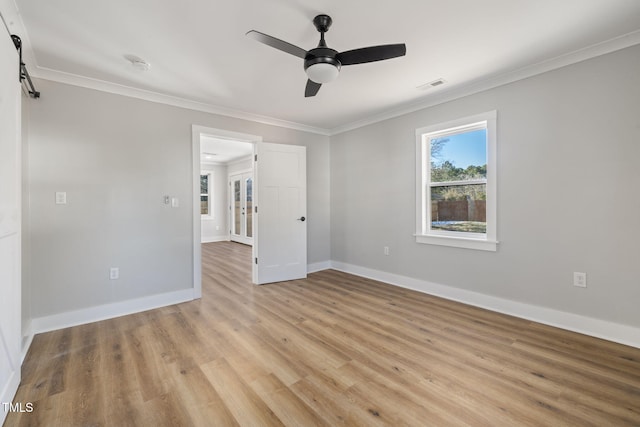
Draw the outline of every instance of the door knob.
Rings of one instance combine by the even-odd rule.
[[[306,219],[303,215],[302,217],[297,220],[304,222]]]

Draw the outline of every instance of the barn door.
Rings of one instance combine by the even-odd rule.
[[[20,132],[21,88],[18,76],[18,54],[9,36],[0,30],[0,186],[0,402],[12,402],[20,380],[21,314],[21,282],[20,187]],[[0,412],[0,426],[7,414],[4,404]]]

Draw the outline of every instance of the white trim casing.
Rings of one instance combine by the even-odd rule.
[[[478,250],[497,251],[497,125],[497,111],[491,111],[431,125],[416,129],[416,185],[415,189],[416,211],[416,231],[414,235],[417,243],[438,245]],[[486,190],[487,197],[486,210],[486,234],[442,232],[436,232],[428,231],[427,223],[430,222],[430,213],[429,198],[426,190],[427,178],[430,174],[429,159],[424,139],[425,134],[432,134],[438,132],[450,133],[458,128],[462,128],[480,123],[486,121],[487,139],[487,167]]]
[[[196,125],[192,125],[192,177],[193,181],[192,196],[193,218],[192,235],[193,247],[192,251],[193,273],[193,284],[194,294],[196,298],[201,298],[202,294],[202,286],[201,282],[202,278],[201,253],[201,231],[202,227],[201,223],[200,204],[200,179],[201,165],[200,144],[201,134],[205,128]]]
[[[460,238],[448,236],[414,234],[417,243],[461,248],[468,249],[491,251],[496,251],[498,242],[494,240],[466,238]]]

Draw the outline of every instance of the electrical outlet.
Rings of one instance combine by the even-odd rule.
[[[586,288],[587,286],[587,282],[586,273],[584,272],[574,272],[573,275],[573,285],[577,287],[581,287]]]
[[[384,246],[384,250],[383,248],[384,254],[385,256],[389,256],[390,254],[390,250],[388,246]]]
[[[111,267],[110,270],[110,280],[115,280],[119,279],[119,268],[117,267]]]

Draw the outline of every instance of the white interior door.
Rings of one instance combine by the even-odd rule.
[[[254,170],[257,189],[255,202],[257,207],[255,222],[257,229],[254,248],[254,260],[253,279],[255,284],[260,284],[305,278],[307,274],[307,229],[306,206],[306,147],[266,143],[257,143],[257,159]]]
[[[253,172],[231,175],[229,182],[230,193],[230,240],[249,245],[253,245]]]
[[[21,323],[21,306],[20,207],[20,133],[21,89],[18,77],[18,55],[10,37],[5,33],[0,31],[0,92],[0,402],[7,404],[13,400],[20,381]],[[5,405],[0,410],[0,426],[4,421],[7,413]]]

